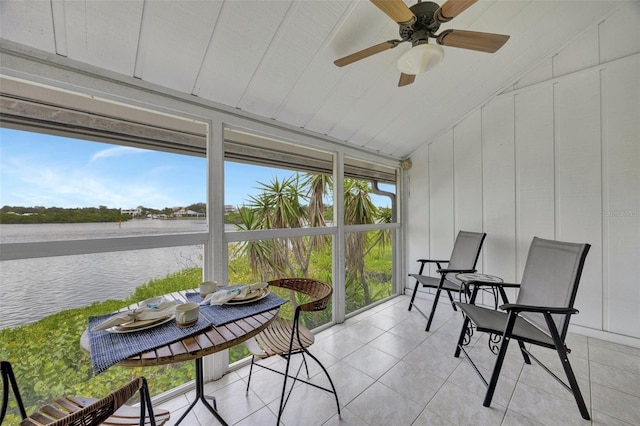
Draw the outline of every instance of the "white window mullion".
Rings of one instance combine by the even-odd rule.
[[[222,283],[227,281],[227,245],[222,237],[224,233],[224,152],[223,133],[224,126],[221,120],[214,120],[209,127],[209,136],[207,144],[207,168],[208,220],[209,238],[204,250],[205,258],[203,262],[205,280],[215,280]],[[229,363],[228,349],[203,358],[203,369],[205,382],[218,379],[227,372]]]
[[[334,214],[334,220],[337,227],[337,232],[333,239],[333,318],[336,323],[341,323],[345,321],[346,301],[346,296],[345,287],[346,283],[345,270],[345,256],[346,252],[345,243],[344,206],[344,154],[338,151],[335,156],[334,167]]]

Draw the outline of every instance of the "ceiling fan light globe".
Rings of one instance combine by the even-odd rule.
[[[444,59],[444,50],[441,46],[424,43],[413,47],[402,54],[397,63],[397,66],[401,73],[412,75],[416,75],[426,71],[438,65]]]

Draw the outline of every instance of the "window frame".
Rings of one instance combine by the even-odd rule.
[[[0,260],[59,255],[86,254],[116,251],[198,244],[204,244],[203,280],[222,280],[226,279],[227,243],[243,239],[253,239],[321,234],[333,234],[334,302],[334,322],[344,322],[344,275],[337,272],[344,269],[344,232],[383,229],[393,229],[396,234],[394,240],[394,295],[400,294],[404,286],[401,278],[404,270],[401,249],[404,240],[402,198],[407,175],[400,166],[401,159],[383,155],[311,132],[265,119],[205,101],[84,64],[72,63],[66,58],[47,55],[34,49],[10,44],[3,47],[2,56],[5,65],[1,79],[20,82],[34,88],[43,87],[87,98],[94,98],[136,109],[146,110],[154,114],[174,116],[182,119],[199,121],[206,125],[208,232],[198,233],[111,238],[99,240],[90,240],[2,244],[0,248]],[[333,172],[334,180],[334,226],[320,228],[225,232],[224,224],[224,128],[233,128],[334,154]],[[343,188],[345,156],[397,169],[396,188],[398,219],[396,223],[373,225],[344,225],[342,196]],[[221,376],[229,368],[224,356],[214,356],[205,362],[205,380]]]

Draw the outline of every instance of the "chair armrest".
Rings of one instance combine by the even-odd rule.
[[[521,311],[542,313],[559,314],[576,314],[580,312],[576,309],[571,307],[549,307],[526,305],[511,303],[500,305],[500,309],[507,311],[521,312]]]
[[[452,273],[473,273],[477,271],[474,269],[464,270],[466,269],[453,269],[444,268],[436,270],[439,273],[445,273],[443,274]]]
[[[522,285],[521,284],[513,283],[506,283],[502,282],[504,283],[491,283],[494,285],[507,288],[518,288]],[[490,283],[485,283],[488,284]]]
[[[450,261],[448,260],[439,260],[423,259],[419,259],[416,261],[424,264],[425,263],[447,263]]]

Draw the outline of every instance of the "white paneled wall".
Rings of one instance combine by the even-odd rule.
[[[530,242],[533,236],[592,244],[575,305],[581,311],[572,321],[574,331],[640,346],[640,236],[640,6],[630,2],[605,21],[593,25],[580,37],[524,76],[509,89],[475,111],[438,139],[428,144],[413,156],[414,167],[410,172],[409,223],[422,219],[415,212],[422,212],[429,220],[429,229],[408,233],[409,248],[407,262],[408,272],[415,272],[415,259],[421,257],[448,257],[458,230],[483,231],[488,233],[477,269],[517,283],[521,278]]]

